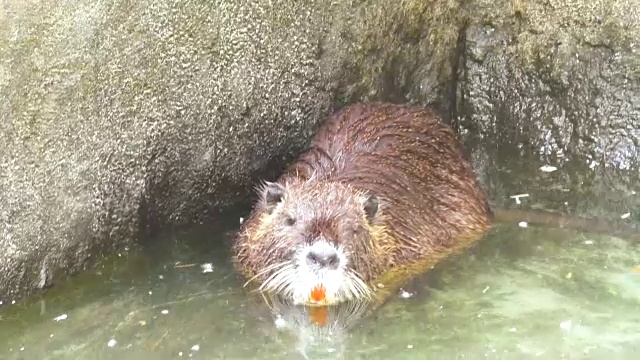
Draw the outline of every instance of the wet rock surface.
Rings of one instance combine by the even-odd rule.
[[[458,87],[456,123],[465,134],[479,169],[492,196],[500,205],[511,206],[516,204],[509,196],[524,193],[531,193],[523,205],[582,214],[640,219],[640,84],[640,5],[636,0],[559,1],[493,1],[477,0],[469,6],[470,22],[466,31]],[[552,172],[540,170],[544,166],[552,166],[558,169]]]

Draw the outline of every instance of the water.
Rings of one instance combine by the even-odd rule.
[[[472,250],[445,263],[405,288],[403,292],[373,314],[355,322],[350,329],[335,328],[331,337],[326,329],[323,336],[309,324],[310,316],[284,305],[272,311],[261,298],[246,295],[229,262],[228,244],[233,231],[198,229],[170,234],[166,240],[159,239],[139,253],[119,258],[100,269],[77,277],[28,303],[11,305],[5,298],[0,311],[0,359],[303,359],[302,353],[313,359],[634,359],[640,351],[640,273],[633,270],[640,262],[639,244],[612,237],[533,227],[521,228],[514,224],[500,224]],[[212,263],[212,272],[203,272],[201,264]],[[276,318],[277,310],[284,317]]]

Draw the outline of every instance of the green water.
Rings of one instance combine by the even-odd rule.
[[[549,229],[502,224],[470,251],[449,261],[407,287],[408,296],[398,296],[371,316],[358,320],[350,329],[321,332],[303,320],[308,318],[284,307],[273,310],[243,292],[241,279],[237,278],[228,261],[229,232],[198,229],[171,234],[164,240],[159,239],[142,254],[129,255],[97,271],[80,276],[26,304],[12,304],[4,298],[0,311],[0,359],[304,359],[303,353],[311,359],[636,359],[640,351],[640,274],[632,270],[640,263],[639,245],[616,238]],[[212,263],[212,272],[202,272],[202,263]],[[277,310],[285,317],[276,320]],[[67,319],[53,320],[64,314]]]

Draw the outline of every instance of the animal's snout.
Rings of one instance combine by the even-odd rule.
[[[316,243],[310,247],[306,256],[306,259],[309,265],[327,269],[334,270],[338,268],[340,264],[340,261],[337,250],[331,245],[323,241]]]

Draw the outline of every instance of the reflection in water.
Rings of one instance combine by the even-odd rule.
[[[636,359],[640,349],[640,275],[634,269],[640,265],[640,244],[620,238],[532,226],[521,228],[515,224],[499,226],[473,249],[442,264],[407,288],[415,296],[393,298],[371,314],[362,302],[322,309],[291,306],[278,299],[262,297],[243,288],[246,279],[239,278],[231,266],[227,247],[205,246],[222,240],[211,236],[214,232],[172,234],[171,242],[157,242],[138,259],[130,256],[125,261],[76,278],[28,304],[5,304],[0,307],[0,359],[82,360],[87,359],[148,360],[184,359],[457,359]]]
[[[366,301],[352,301],[333,306],[297,306],[277,295],[264,294],[264,298],[274,316],[276,326],[280,329],[285,329],[293,334],[297,341],[296,348],[305,359],[317,359],[321,356],[326,355],[333,359],[340,359],[345,358],[345,341],[347,337],[347,331],[358,323],[367,312],[370,303]]]

